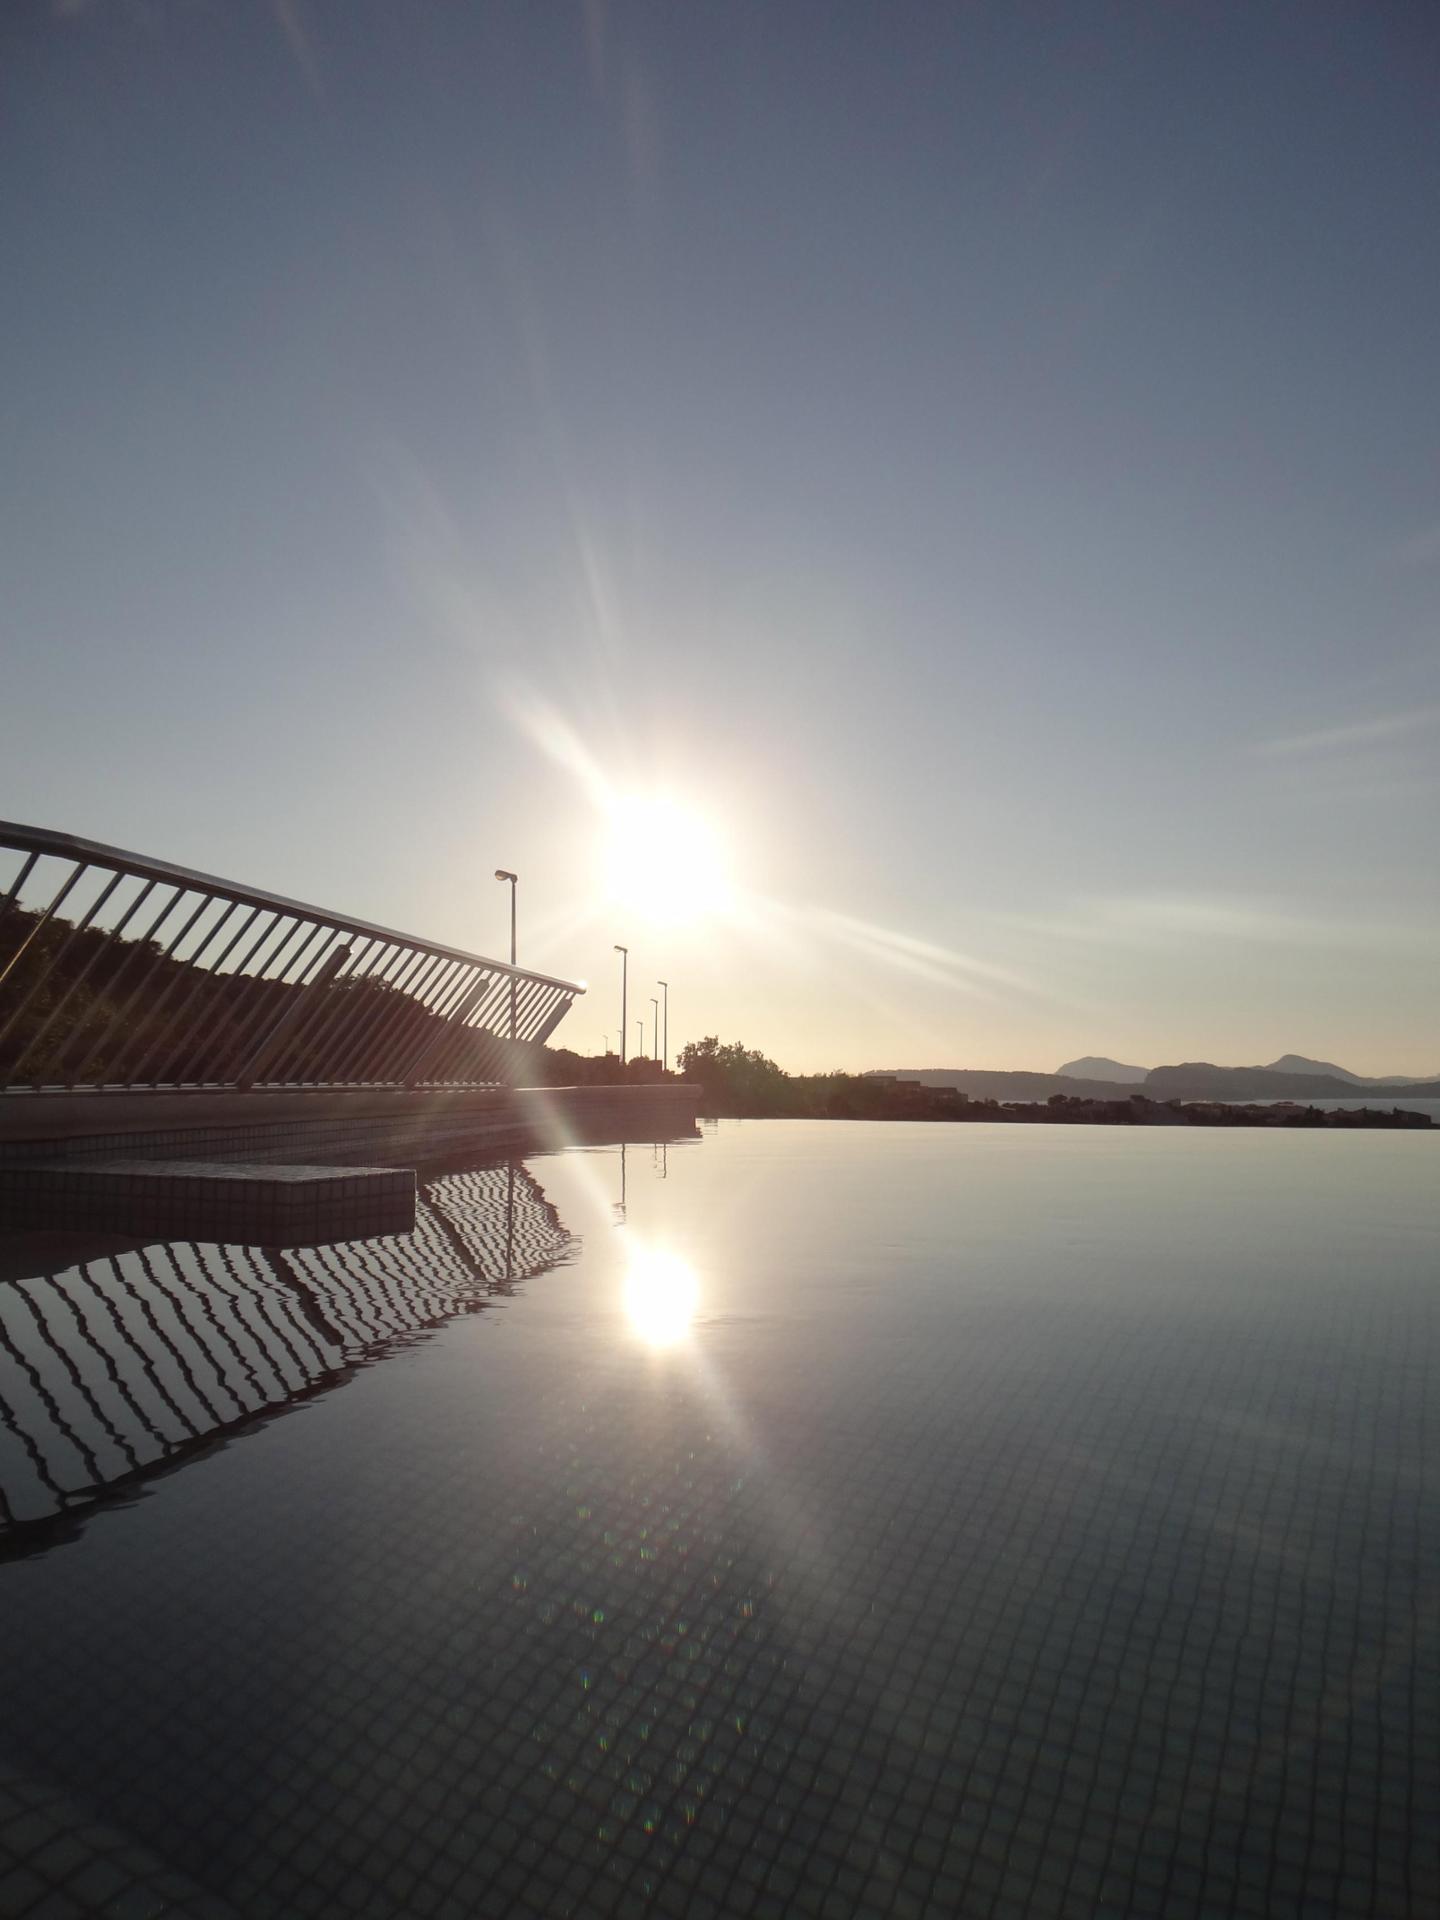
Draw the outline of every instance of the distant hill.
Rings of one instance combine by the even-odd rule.
[[[1286,1054],[1270,1064],[1267,1070],[1311,1074],[1322,1074],[1358,1085],[1383,1085],[1397,1087],[1412,1087],[1440,1080],[1440,1073],[1420,1076],[1394,1075],[1386,1076],[1382,1081],[1368,1080],[1332,1063],[1314,1061],[1295,1054]]]
[[[1094,1098],[1114,1098],[1116,1082],[1098,1078],[1089,1080],[1066,1075],[1021,1071],[966,1069],[884,1069],[880,1076],[913,1081],[929,1087],[954,1087],[974,1100],[1026,1101],[1045,1100],[1055,1093]]]
[[[1287,1053],[1270,1063],[1264,1070],[1286,1073],[1310,1075],[1322,1075],[1353,1083],[1359,1083],[1361,1077],[1333,1063],[1317,1061],[1297,1054]]]
[[[1148,1069],[1118,1062],[1106,1056],[1084,1056],[1061,1066],[1057,1071],[1060,1076],[1121,1084],[1138,1084],[1145,1079]]]
[[[1303,1102],[1336,1098],[1380,1106],[1401,1104],[1405,1098],[1440,1099],[1440,1077],[1430,1081],[1364,1082],[1332,1072],[1279,1070],[1260,1066],[1225,1067],[1206,1062],[1191,1062],[1150,1069],[1137,1085],[1099,1076],[1084,1079],[1077,1074],[973,1069],[886,1069],[881,1076],[913,1081],[929,1087],[954,1087],[973,1100],[1042,1101],[1057,1093],[1090,1098],[1114,1098],[1117,1085],[1128,1085],[1151,1100],[1215,1100],[1237,1102],[1289,1099]]]
[[[1153,1099],[1210,1099],[1228,1101],[1287,1099],[1304,1101],[1332,1098],[1351,1098],[1391,1104],[1403,1097],[1440,1099],[1440,1080],[1367,1082],[1333,1071],[1283,1071],[1259,1066],[1225,1067],[1206,1062],[1192,1062],[1155,1068],[1147,1076],[1142,1090]]]

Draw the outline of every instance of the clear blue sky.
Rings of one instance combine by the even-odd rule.
[[[594,983],[561,1035],[587,1048],[615,1029],[612,940],[630,938],[636,981],[672,979],[672,1040],[719,1030],[793,1065],[1052,1065],[1074,1053],[1243,1061],[1297,1048],[1367,1071],[1440,1068],[1440,647],[1440,12],[1424,6],[765,4],[484,4],[11,2],[0,25],[0,333],[2,339],[0,812],[146,850],[494,952],[507,935],[497,863],[520,869],[523,957]],[[686,925],[651,924],[637,896],[606,903],[597,854],[604,797],[642,796],[632,835],[654,790],[707,817],[729,848],[732,887]]]

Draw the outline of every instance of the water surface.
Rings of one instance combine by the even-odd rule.
[[[71,1514],[65,1534],[0,1566],[0,1630],[10,1651],[0,1741],[0,1836],[24,1881],[0,1881],[0,1911],[52,1889],[171,1899],[173,1910],[225,1914],[1423,1914],[1440,1904],[1433,1835],[1440,1806],[1437,1143],[1422,1136],[779,1122],[725,1124],[694,1145],[535,1158],[521,1188],[564,1265],[536,1259],[499,1289],[505,1182],[470,1178],[471,1310],[427,1330],[415,1316],[388,1343],[356,1315],[348,1365],[313,1374],[304,1400],[182,1453],[173,1470]],[[414,1244],[379,1241],[332,1256],[331,1301],[421,1287]],[[245,1261],[215,1249],[151,1250],[152,1270],[235,1295],[247,1312]],[[77,1363],[59,1414],[126,1427],[102,1361]],[[147,1304],[199,1386],[203,1369],[159,1296]],[[145,1369],[109,1341],[116,1372],[140,1393]],[[150,1333],[153,1372],[196,1425],[196,1405],[164,1374]],[[49,1278],[79,1300],[78,1268]]]

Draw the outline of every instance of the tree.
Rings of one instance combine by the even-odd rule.
[[[738,1043],[721,1044],[715,1035],[683,1046],[678,1063],[685,1078],[699,1082],[705,1091],[705,1109],[712,1114],[756,1116],[788,1111],[791,1105],[789,1076],[771,1059]]]

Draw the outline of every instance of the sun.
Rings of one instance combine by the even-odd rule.
[[[714,825],[690,805],[667,793],[621,797],[609,806],[604,856],[606,889],[610,902],[631,918],[671,928],[726,914],[734,900],[726,847]]]

